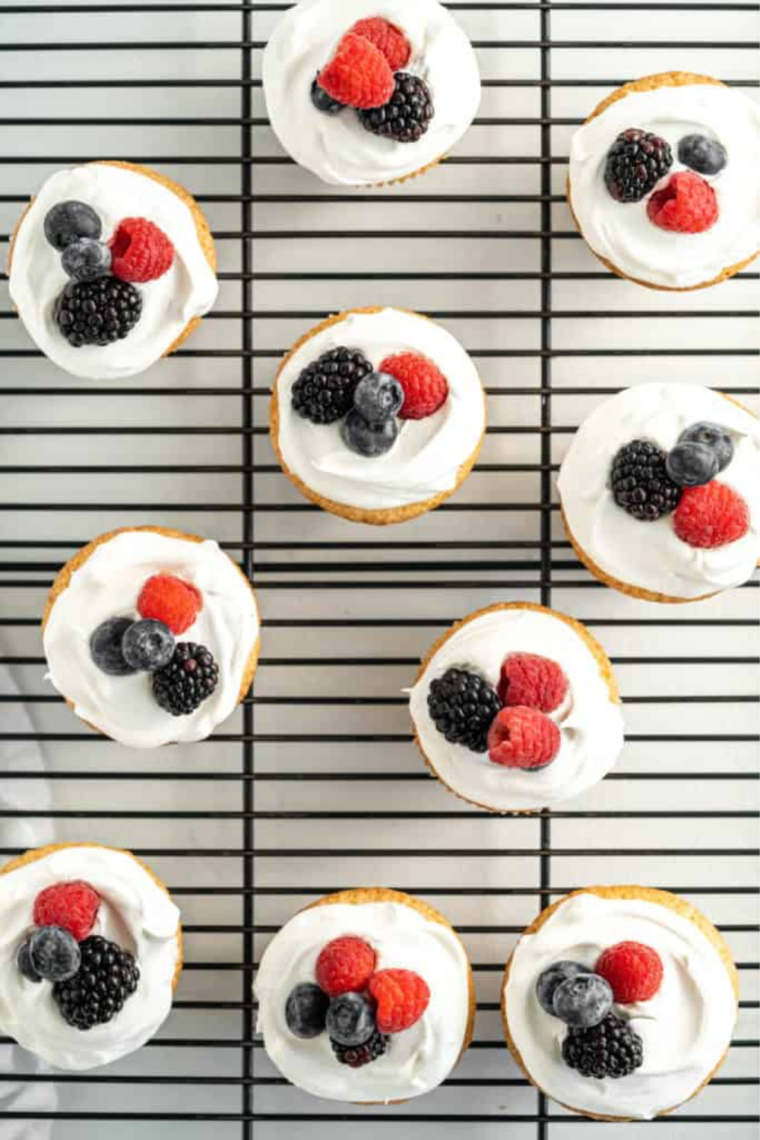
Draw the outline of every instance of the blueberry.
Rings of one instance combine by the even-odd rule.
[[[678,443],[668,454],[666,460],[666,469],[671,479],[680,486],[700,486],[709,482],[718,474],[719,468],[718,456],[715,451],[705,444],[693,441]]]
[[[376,424],[368,423],[355,409],[348,413],[341,426],[341,434],[344,442],[349,449],[364,457],[375,458],[387,453],[393,446],[398,436],[398,428],[396,420],[392,419]]]
[[[326,1019],[326,1028],[331,1039],[346,1047],[358,1047],[370,1040],[377,1029],[373,1009],[369,1002],[360,994],[348,992],[335,997],[330,1003]]]
[[[110,249],[106,244],[90,238],[81,238],[71,243],[64,249],[61,259],[62,267],[69,277],[77,281],[91,281],[106,275],[110,272],[112,258]]]
[[[43,980],[32,963],[30,952],[30,943],[27,939],[19,948],[17,956],[17,965],[20,972],[28,981],[35,983],[39,983]]]
[[[687,428],[680,436],[678,442],[696,442],[704,444],[716,452],[718,459],[718,471],[724,471],[733,459],[734,451],[733,440],[724,427],[718,424],[710,422],[698,422]]]
[[[401,384],[393,377],[383,373],[373,372],[360,381],[354,392],[354,405],[357,412],[369,423],[377,424],[390,419],[397,414],[403,405],[405,394]]]
[[[152,673],[164,667],[173,657],[175,646],[175,639],[170,629],[162,622],[152,619],[148,619],[132,622],[122,636],[122,653],[126,662],[133,670]]]
[[[298,1038],[309,1039],[317,1037],[324,1031],[327,1011],[331,999],[316,984],[300,984],[294,988],[287,999],[285,1011],[286,1021],[290,1032]]]
[[[587,1029],[599,1025],[611,1010],[613,1003],[613,991],[607,980],[593,973],[585,973],[567,979],[558,986],[554,994],[553,1003],[555,1016],[570,1027]]]
[[[553,1004],[554,993],[560,984],[569,979],[578,975],[588,973],[588,967],[569,961],[560,961],[551,966],[540,975],[536,984],[536,996],[543,1009],[551,1015],[555,1016]]]
[[[91,207],[82,202],[69,200],[59,203],[48,212],[44,221],[44,231],[48,242],[60,252],[79,238],[99,239],[102,232],[102,221]]]
[[[321,87],[315,78],[311,88],[311,99],[316,109],[323,113],[330,115],[336,115],[344,110],[345,105],[330,97],[326,91]]]
[[[41,978],[53,982],[61,982],[70,979],[78,972],[81,962],[81,954],[79,944],[70,932],[58,926],[45,926],[35,930],[31,936],[29,944],[29,956],[33,968]]]
[[[102,672],[112,676],[127,676],[137,671],[126,662],[122,650],[122,640],[127,629],[133,624],[131,620],[126,618],[113,618],[105,621],[95,630],[90,639],[90,650],[93,661]]]
[[[678,157],[680,162],[702,175],[717,175],[726,166],[728,158],[726,150],[721,143],[714,139],[695,133],[686,136],[680,140],[678,147]]]

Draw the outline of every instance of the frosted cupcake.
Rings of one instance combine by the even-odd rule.
[[[536,812],[583,793],[603,778],[615,763],[623,746],[623,720],[617,685],[606,653],[580,622],[530,602],[494,605],[455,624],[433,647],[423,662],[409,697],[415,739],[432,773],[457,796],[494,813]]]
[[[502,1016],[508,1045],[518,1065],[540,1090],[569,1110],[603,1121],[649,1120],[670,1112],[697,1094],[711,1080],[726,1057],[737,1016],[738,976],[728,945],[709,921],[686,900],[660,890],[631,886],[589,888],[571,894],[543,912],[522,936],[506,969],[502,995]]]
[[[714,285],[743,269],[756,257],[760,243],[760,200],[755,173],[760,166],[760,107],[744,95],[709,77],[679,71],[647,77],[621,87],[599,105],[572,139],[567,197],[578,226],[593,252],[612,272],[649,287],[668,290],[688,290]]]
[[[438,164],[467,131],[479,107],[480,79],[476,57],[466,34],[437,0],[304,0],[286,12],[268,43],[263,59],[263,85],[270,123],[284,149],[300,164],[329,184],[364,186],[403,180]]]
[[[258,1028],[270,1059],[291,1083],[309,1093],[332,1100],[359,1103],[398,1103],[428,1093],[446,1079],[470,1044],[475,1012],[475,997],[469,960],[457,934],[444,917],[420,900],[397,891],[381,888],[348,890],[324,898],[289,921],[271,941],[263,956],[255,985],[259,1006]]]
[[[603,582],[632,596],[656,602],[675,603],[699,600],[744,583],[752,577],[760,554],[760,423],[748,410],[716,391],[690,384],[647,384],[631,388],[600,404],[582,424],[561,466],[558,485],[566,531],[579,559]]]
[[[148,868],[129,852],[91,844],[62,844],[31,851],[0,868],[0,1031],[52,1065],[69,1070],[84,1070],[111,1063],[137,1050],[154,1036],[169,1014],[182,967],[182,935],[179,912],[163,885]]]
[[[57,365],[76,376],[99,380],[121,379],[142,372],[182,344],[214,303],[217,295],[216,258],[210,228],[193,198],[182,186],[146,167],[111,160],[58,171],[45,182],[20,219],[12,237],[8,264],[10,297],[36,346]]]
[[[255,672],[260,644],[260,622],[254,590],[239,568],[215,542],[163,528],[147,527],[113,531],[94,540],[65,565],[52,586],[42,624],[49,679],[79,717],[94,729],[127,746],[142,749],[203,740],[230,715],[249,690]]]

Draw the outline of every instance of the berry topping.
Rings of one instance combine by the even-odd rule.
[[[431,682],[428,697],[428,708],[430,716],[439,732],[451,743],[460,744],[473,751],[481,753],[486,751],[488,734],[490,727],[501,706],[497,693],[489,683],[479,675],[464,669],[449,668],[443,676]]]
[[[681,487],[698,486],[708,483],[718,474],[719,464],[716,452],[704,444],[693,441],[685,441],[676,445],[666,456],[666,469],[671,479]]]
[[[376,1025],[373,1007],[365,997],[357,993],[348,992],[336,996],[330,1003],[326,1018],[326,1028],[331,1040],[346,1047],[353,1047],[365,1044],[376,1033]]]
[[[380,50],[366,37],[348,32],[341,41],[335,56],[319,73],[317,81],[332,99],[358,109],[366,109],[380,107],[389,101],[394,91],[394,76],[386,58]]]
[[[142,298],[133,285],[105,275],[91,282],[71,282],[60,295],[55,304],[54,317],[62,334],[74,348],[86,345],[97,345],[103,347],[125,338],[139,321],[142,309]]]
[[[748,505],[741,495],[729,486],[716,479],[705,486],[686,488],[674,517],[674,529],[678,538],[696,548],[713,549],[727,545],[743,538],[749,530],[750,516]]]
[[[315,424],[331,424],[343,418],[352,408],[355,390],[359,382],[373,371],[372,366],[361,352],[340,347],[325,353],[305,368],[293,386],[291,395],[293,409],[299,415]]]
[[[587,972],[564,980],[554,991],[553,1006],[556,1017],[572,1028],[590,1028],[601,1023],[611,1010],[613,1003],[613,992],[609,982],[597,974]]]
[[[647,440],[636,440],[620,449],[613,460],[611,479],[612,492],[615,502],[635,518],[641,521],[655,521],[675,510],[682,494],[681,488],[674,483],[667,472],[665,452]]]
[[[641,1038],[625,1021],[611,1012],[600,1024],[591,1028],[570,1028],[562,1044],[562,1057],[568,1067],[577,1070],[581,1076],[601,1080],[605,1078],[618,1079],[628,1076],[643,1064],[643,1043]]]
[[[32,983],[37,984],[42,983],[42,978],[37,971],[32,963],[30,951],[30,941],[28,940],[20,945],[17,955],[17,967],[22,976]]]
[[[544,768],[553,762],[560,750],[561,736],[558,726],[542,712],[531,708],[515,706],[502,709],[492,723],[487,740],[489,759],[494,763],[510,768],[529,770]]]
[[[555,1016],[553,1001],[554,994],[558,987],[564,982],[579,975],[588,974],[588,967],[569,961],[560,961],[551,966],[540,975],[536,983],[536,996],[542,1008],[551,1016]]]
[[[32,968],[42,979],[52,982],[64,982],[76,975],[81,961],[80,945],[70,932],[58,926],[51,925],[36,929],[32,934],[29,941],[29,956]]]
[[[103,672],[111,676],[125,676],[136,672],[126,661],[122,651],[123,636],[132,623],[130,619],[124,618],[112,618],[105,621],[92,633],[90,640],[90,651],[92,659],[97,667]]]
[[[311,96],[312,102],[317,110],[324,114],[332,115],[336,115],[345,109],[345,104],[331,98],[315,79],[312,84],[311,91]]]
[[[373,1062],[386,1053],[388,1046],[388,1038],[376,1031],[368,1042],[360,1046],[345,1047],[334,1041],[331,1041],[333,1051],[339,1063],[346,1065],[354,1069],[358,1069]]]
[[[351,33],[365,37],[384,55],[392,71],[396,72],[401,70],[408,64],[411,54],[411,47],[404,33],[397,27],[385,19],[378,17],[371,17],[360,20],[350,29]]]
[[[316,966],[316,978],[318,983],[325,992],[332,997],[349,992],[357,993],[365,989],[375,969],[376,955],[371,946],[362,939],[354,936],[345,936],[333,940],[324,947],[318,958]]]
[[[58,982],[53,988],[53,996],[65,1021],[74,1028],[85,1031],[99,1024],[107,1024],[122,1009],[125,1003],[137,990],[140,974],[133,955],[116,944],[98,936],[90,936],[81,945],[81,966],[76,974],[67,981]]]
[[[125,282],[146,283],[160,278],[171,268],[174,258],[174,247],[164,232],[152,222],[144,218],[125,218],[119,225],[109,244],[112,252],[113,275]]]
[[[122,643],[122,649],[126,662],[137,671],[152,673],[168,664],[174,653],[175,639],[172,633],[164,623],[151,619],[134,622],[125,632]]]
[[[604,177],[606,185],[612,197],[622,203],[632,203],[641,201],[669,171],[673,161],[671,148],[665,140],[649,132],[634,128],[629,128],[618,135],[607,154]]]
[[[390,419],[398,413],[404,401],[404,391],[400,383],[393,377],[382,373],[373,372],[360,381],[354,393],[354,405],[357,412],[369,423],[380,423]]]
[[[297,985],[291,992],[287,1000],[285,1010],[286,1023],[291,1033],[300,1039],[313,1039],[325,1031],[327,1011],[331,1000],[320,987],[312,983]]]
[[[402,969],[387,969],[376,972],[369,981],[369,992],[377,1003],[376,1017],[378,1031],[383,1034],[393,1034],[402,1032],[413,1026],[423,1015],[430,1001],[430,990],[425,980],[413,971]]]
[[[647,204],[647,213],[650,220],[660,228],[669,231],[692,234],[705,232],[717,221],[718,215],[717,197],[712,187],[700,175],[687,171],[674,174],[667,185],[653,194]]]
[[[146,581],[138,597],[137,608],[141,617],[162,622],[176,635],[184,634],[194,623],[203,605],[202,596],[196,587],[172,575],[160,574],[153,576]]]
[[[709,422],[700,422],[690,426],[682,432],[679,438],[679,443],[692,441],[704,444],[714,450],[718,458],[719,470],[724,471],[733,459],[734,451],[733,440],[725,428],[720,425]]]
[[[61,257],[61,264],[67,275],[76,281],[91,281],[108,274],[111,269],[111,251],[107,245],[99,241],[88,238],[80,238],[68,245],[64,250]]]
[[[434,107],[430,90],[421,77],[400,71],[394,78],[394,90],[389,100],[381,106],[358,112],[365,129],[377,135],[401,143],[415,143],[427,132],[434,115]]]
[[[216,690],[219,678],[219,670],[210,651],[204,646],[193,643],[179,642],[169,663],[152,674],[152,685],[154,698],[163,709],[175,716],[190,715]]]
[[[381,364],[379,370],[396,378],[404,389],[404,401],[399,413],[401,419],[421,419],[431,415],[440,409],[448,398],[449,387],[446,379],[436,365],[425,357],[414,353],[403,353],[387,357]]]
[[[78,942],[83,941],[91,932],[97,916],[101,900],[99,894],[87,883],[79,880],[54,884],[40,892],[35,899],[33,913],[33,921],[38,926],[57,926],[69,931]]]
[[[508,655],[502,665],[497,692],[502,703],[507,706],[524,706],[548,713],[555,711],[565,699],[568,689],[568,680],[563,670],[555,661],[538,655],[518,652]]]
[[[726,150],[721,143],[714,139],[696,133],[688,135],[681,139],[678,145],[678,158],[681,163],[702,175],[716,175],[726,166],[728,159]]]
[[[398,437],[398,426],[395,419],[390,419],[376,423],[369,423],[353,408],[348,414],[341,426],[341,436],[346,446],[352,451],[366,458],[378,458],[391,450]]]
[[[657,952],[644,944],[630,941],[620,943],[606,950],[600,957],[595,968],[596,973],[606,980],[612,988],[615,1002],[619,1004],[627,1004],[651,1000],[659,990],[663,979],[663,964]]]
[[[44,231],[47,241],[56,249],[61,251],[80,238],[99,239],[102,232],[102,224],[100,218],[90,206],[78,201],[70,200],[59,203],[49,210],[44,220]]]

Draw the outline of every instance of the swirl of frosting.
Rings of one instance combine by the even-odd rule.
[[[85,1070],[112,1062],[138,1049],[155,1034],[171,1010],[174,979],[180,959],[179,910],[142,865],[128,853],[104,847],[74,846],[55,849],[0,876],[0,1028],[24,1047],[60,1069]],[[33,903],[39,892],[53,884],[75,880],[86,880],[102,898],[93,933],[114,942],[134,955],[141,973],[137,989],[111,1021],[84,1032],[67,1024],[53,998],[53,986],[48,983],[33,983],[24,978],[16,964],[17,951],[33,924]]]
[[[271,125],[284,148],[301,164],[326,182],[338,185],[372,185],[409,176],[444,156],[464,134],[477,112],[480,99],[480,79],[476,57],[466,34],[437,0],[304,0],[286,12],[270,39],[263,59],[263,86]],[[350,108],[333,117],[317,111],[310,98],[310,88],[317,74],[333,56],[340,41],[357,20],[367,17],[382,17],[403,30],[413,51],[406,70],[421,77],[431,90],[435,112],[428,131],[416,144],[401,143],[369,133]]]
[[[760,554],[760,422],[750,413],[715,391],[695,385],[654,383],[631,388],[600,404],[583,423],[571,444],[560,471],[558,486],[567,524],[577,543],[601,570],[627,584],[675,598],[694,599],[743,584],[751,578]],[[611,466],[618,449],[637,439],[647,439],[667,451],[672,448],[685,428],[702,421],[718,423],[731,435],[735,451],[730,465],[717,477],[742,495],[750,509],[750,528],[742,539],[715,549],[698,549],[677,538],[671,514],[651,522],[638,521],[615,503],[609,484]]]

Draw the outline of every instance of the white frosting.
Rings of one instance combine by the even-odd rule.
[[[380,1102],[417,1097],[440,1085],[455,1065],[463,1047],[469,1012],[468,961],[460,940],[448,926],[430,921],[405,904],[387,902],[356,905],[333,904],[307,909],[290,920],[271,941],[262,958],[255,985],[259,1006],[258,1028],[270,1058],[288,1080],[313,1095],[347,1102]],[[373,1063],[355,1071],[336,1062],[327,1033],[310,1040],[297,1039],[287,1028],[284,1005],[296,984],[314,982],[317,957],[327,942],[344,935],[353,935],[366,939],[377,953],[377,969],[400,968],[416,971],[427,982],[431,996],[426,1012],[414,1026],[391,1037],[388,1052]]]
[[[204,739],[236,708],[245,668],[259,633],[259,619],[254,595],[233,561],[212,541],[197,543],[146,531],[128,531],[100,545],[72,576],[68,587],[57,597],[44,631],[44,646],[51,680],[56,689],[74,703],[76,714],[111,738],[130,747],[145,749],[175,742],[191,742]],[[189,716],[173,717],[159,706],[152,695],[150,674],[138,673],[123,677],[106,676],[93,662],[90,651],[90,636],[103,621],[116,616],[137,617],[136,605],[140,590],[149,577],[159,573],[172,574],[194,585],[202,593],[203,605],[194,624],[177,639],[206,645],[219,667],[220,677],[216,691]]]
[[[190,321],[207,313],[216,300],[218,284],[200,245],[192,212],[178,196],[154,179],[128,169],[106,165],[91,164],[56,172],[43,185],[17,231],[9,282],[10,296],[34,342],[54,363],[74,375],[98,380],[126,378],[149,368],[168,350]],[[87,203],[97,212],[103,224],[102,239],[108,242],[124,217],[144,217],[156,224],[168,237],[176,250],[172,267],[160,279],[136,286],[143,299],[141,319],[125,339],[104,347],[91,345],[75,348],[62,335],[53,317],[55,302],[70,280],[62,268],[60,253],[49,244],[44,235],[44,217],[55,204],[71,199]]]
[[[510,1034],[526,1068],[537,1085],[558,1102],[577,1111],[625,1118],[648,1119],[687,1100],[714,1070],[729,1047],[738,1008],[728,971],[713,945],[694,923],[660,904],[636,900],[601,898],[588,892],[564,902],[536,934],[522,936],[512,958],[505,995]],[[663,961],[664,973],[661,988],[651,1001],[614,1007],[614,1012],[630,1020],[631,1027],[643,1040],[644,1064],[630,1076],[617,1080],[584,1078],[562,1061],[561,1046],[567,1027],[544,1011],[534,994],[538,976],[556,961],[571,960],[593,968],[604,950],[622,941],[637,941],[653,948]]]
[[[578,543],[602,571],[630,585],[677,598],[693,599],[743,584],[752,577],[760,551],[760,423],[753,415],[711,390],[696,385],[668,384],[642,384],[601,403],[586,419],[573,440],[561,468],[558,485],[569,528]],[[724,426],[732,436],[736,451],[730,465],[716,477],[742,495],[750,508],[750,529],[742,539],[712,550],[695,548],[679,539],[675,533],[672,514],[652,522],[640,522],[615,503],[609,484],[612,461],[620,448],[636,439],[648,439],[666,450],[672,448],[683,430],[700,421],[712,421]]]
[[[334,185],[371,185],[408,176],[445,155],[465,133],[479,108],[480,80],[476,57],[466,34],[437,0],[309,0],[303,0],[284,15],[270,39],[263,57],[263,83],[270,122],[282,145],[298,163]],[[332,59],[341,39],[359,19],[380,16],[404,30],[413,52],[405,70],[424,79],[431,91],[435,113],[427,133],[416,143],[402,143],[379,137],[366,130],[351,107],[332,117],[315,109],[310,96],[311,85],[320,70]]]
[[[516,609],[505,610],[491,609],[463,625],[437,651],[411,692],[410,709],[419,742],[444,783],[464,798],[499,812],[538,810],[578,795],[602,779],[614,765],[623,746],[623,718],[620,705],[611,701],[607,685],[588,646],[573,628],[550,612]],[[431,683],[452,667],[471,667],[496,687],[505,657],[512,652],[528,652],[551,658],[561,666],[569,680],[568,696],[558,710],[550,714],[561,730],[561,744],[556,759],[544,769],[530,771],[508,768],[491,762],[487,755],[447,741],[430,718],[427,701]]]
[[[43,858],[0,876],[0,1028],[38,1056],[62,1069],[82,1070],[108,1064],[136,1050],[153,1037],[170,1012],[173,993],[172,986],[179,955],[179,910],[130,854],[106,848],[71,847],[54,851]],[[49,982],[33,983],[21,976],[16,963],[17,950],[33,926],[33,904],[38,893],[50,885],[73,880],[86,880],[103,899],[92,933],[113,941],[134,955],[141,974],[137,990],[110,1022],[82,1032],[66,1023],[53,999],[53,987]]]
[[[384,309],[376,313],[352,313],[308,340],[287,362],[277,380],[279,415],[279,448],[287,468],[320,496],[361,509],[380,510],[417,503],[456,488],[460,466],[474,454],[485,429],[485,404],[482,386],[474,363],[459,342],[441,326],[416,315],[396,309]],[[390,451],[380,458],[367,458],[354,453],[341,441],[340,424],[316,425],[298,415],[292,408],[291,391],[302,370],[324,353],[340,346],[359,349],[377,369],[387,355],[416,351],[434,361],[449,382],[449,396],[439,412],[420,420],[399,420],[399,437]]]
[[[571,140],[570,179],[573,209],[580,227],[591,248],[631,278],[670,288],[684,288],[710,282],[724,270],[754,255],[760,246],[760,191],[756,174],[760,164],[760,106],[739,92],[719,84],[694,84],[678,87],[660,87],[651,91],[629,93],[579,129]],[[648,196],[643,202],[623,204],[612,198],[604,182],[605,156],[618,134],[629,127],[643,128],[664,138],[671,146],[674,162],[667,176],[688,169],[677,159],[678,142],[686,135],[697,132],[719,140],[727,150],[728,164],[718,175],[706,177],[717,195],[719,216],[714,226],[699,235],[665,231],[649,220],[646,210]]]

